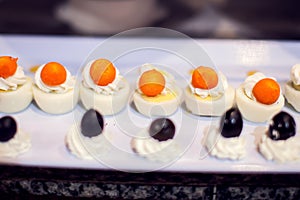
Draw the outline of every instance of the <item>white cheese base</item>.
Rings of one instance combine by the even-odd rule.
[[[276,103],[275,103],[271,105],[266,105],[255,101],[247,97],[244,92],[242,86],[240,86],[236,91],[236,102],[239,109],[243,117],[247,120],[254,122],[265,122],[269,120],[283,108],[284,104],[284,99],[283,95],[280,95],[279,98]]]
[[[72,111],[77,104],[79,96],[79,92],[78,89],[72,89],[65,93],[46,93],[40,89],[35,85],[33,87],[33,93],[35,102],[36,102],[40,109],[48,113],[53,114],[61,114],[66,113]]]
[[[131,143],[131,147],[135,153],[151,161],[160,162],[169,162],[179,158],[182,151],[181,147],[174,139],[170,139],[165,141],[159,141],[150,137],[147,129],[145,129],[138,133],[136,137],[132,138]]]
[[[205,141],[205,145],[210,155],[223,159],[239,160],[245,158],[246,154],[246,142],[245,138],[241,136],[237,137],[227,138],[224,137],[220,134],[219,129],[214,126],[209,130],[207,137]]]
[[[285,95],[284,93],[286,100],[287,98],[288,103],[292,105],[295,109],[296,111],[300,112],[300,91],[295,89],[292,85],[292,82],[290,81],[286,83],[284,87],[285,91]]]
[[[229,85],[227,89],[222,96],[217,99],[211,100],[203,99],[195,97],[195,94],[192,93],[189,87],[186,88],[184,94],[185,92],[185,102],[187,110],[196,115],[209,116],[219,116],[223,115],[224,112],[229,109],[234,105],[235,97],[235,91],[233,87],[230,86]]]
[[[0,142],[0,156],[3,157],[10,157],[14,158],[28,151],[31,147],[31,139],[30,135],[20,130],[17,130],[17,132],[13,138],[8,141],[4,142]]]
[[[84,107],[88,110],[88,109],[93,108],[97,110],[103,115],[111,115],[115,114],[119,112],[125,107],[128,102],[128,100],[130,89],[129,83],[124,79],[121,80],[124,82],[124,87],[118,91],[115,92],[111,95],[103,94],[99,94],[95,92],[91,89],[86,87],[81,83],[80,86],[80,98]]]
[[[174,99],[166,100],[168,101],[156,102],[148,101],[144,99],[140,93],[136,91],[133,96],[133,101],[135,105],[137,110],[142,114],[148,117],[155,116],[167,116],[171,115],[176,112],[176,111],[182,102],[182,91],[179,87],[175,86],[174,85],[172,91],[176,94]]]
[[[281,140],[275,141],[271,139],[266,135],[263,135],[259,144],[258,147],[259,152],[268,160],[273,160],[279,163],[293,162],[300,161],[300,153],[299,142],[299,138],[293,137],[291,137],[286,140]]]
[[[31,78],[28,77],[25,84],[21,86],[18,86],[17,90],[11,91],[0,91],[0,112],[9,113],[13,113],[21,111],[28,107],[31,102],[33,98],[32,89],[32,82]]]
[[[73,124],[70,129],[65,138],[65,144],[67,148],[72,154],[81,159],[90,160],[92,160],[97,157],[106,155],[109,151],[111,147],[110,139],[109,137],[110,133],[104,130],[100,135],[91,138],[83,136],[80,132],[80,128],[75,124]]]

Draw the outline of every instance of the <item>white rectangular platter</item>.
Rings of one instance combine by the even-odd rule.
[[[132,153],[130,146],[130,137],[122,132],[122,127],[118,127],[118,119],[113,116],[105,117],[107,128],[112,132],[115,143],[121,150],[129,152],[130,156],[126,157],[111,153],[109,164],[98,161],[81,160],[70,154],[65,145],[65,137],[75,118],[73,112],[61,115],[52,115],[42,112],[33,102],[27,109],[21,112],[12,114],[16,119],[20,128],[25,132],[29,133],[32,139],[32,147],[28,152],[15,158],[0,158],[0,163],[28,166],[92,169],[106,170],[113,169],[129,171],[150,171],[154,169],[162,171],[199,172],[235,173],[300,173],[300,163],[279,164],[271,161],[267,161],[258,153],[253,132],[259,128],[267,127],[267,123],[252,123],[244,120],[244,127],[241,135],[247,139],[247,153],[246,158],[240,161],[222,160],[208,156],[201,142],[204,130],[211,124],[218,124],[219,118],[201,117],[193,116],[185,111],[182,107],[170,118],[174,120],[176,127],[186,126],[192,128],[179,132],[185,136],[177,142],[184,144],[186,148],[183,154],[173,162],[166,165],[149,161]],[[196,39],[195,43],[203,47],[217,68],[223,72],[232,86],[237,87],[242,83],[248,71],[257,70],[275,78],[282,84],[289,79],[290,68],[295,64],[300,62],[300,42],[290,41],[215,40],[206,40]],[[108,47],[104,45],[106,49],[102,49],[103,54],[95,53],[89,53],[100,44],[106,41],[106,38],[79,37],[60,37],[1,35],[0,40],[0,55],[10,55],[19,58],[19,64],[24,67],[26,75],[33,76],[29,69],[33,66],[52,61],[60,62],[68,68],[72,74],[80,76],[80,69],[90,54],[93,57],[110,57],[119,47],[137,43],[153,44],[158,43],[165,45],[166,49],[170,46],[182,45],[182,41],[175,38],[171,39],[124,38]],[[124,74],[147,62],[154,63],[159,63],[165,66],[171,66],[172,70],[183,76],[175,76],[183,89],[189,80],[189,68],[172,57],[160,50],[151,50],[133,51],[123,55],[115,63],[120,72]],[[131,106],[127,106],[119,115],[128,115],[134,125],[141,128],[145,128],[152,121],[139,115]],[[284,109],[295,118],[299,131],[300,121],[300,114],[286,105]],[[134,87],[136,77],[134,72],[127,77]],[[75,108],[76,112],[83,113],[84,110],[80,104]],[[131,123],[125,128],[131,131]],[[185,48],[185,52],[196,53]],[[205,62],[198,64],[205,66]],[[1,117],[7,114],[0,113]],[[197,123],[197,129],[193,128]]]

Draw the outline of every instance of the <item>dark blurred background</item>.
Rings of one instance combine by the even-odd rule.
[[[300,1],[294,0],[274,0],[270,1],[262,0],[182,0],[39,0],[0,0],[0,33],[11,34],[79,35],[94,36],[109,36],[133,28],[147,26],[163,27],[177,30],[193,37],[202,38],[221,38],[256,39],[275,39],[300,40]]]

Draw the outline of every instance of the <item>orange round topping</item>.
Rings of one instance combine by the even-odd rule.
[[[218,76],[214,69],[213,69],[209,67],[200,66],[193,71],[192,78],[192,84],[195,88],[206,89],[210,89],[216,87],[218,83]]]
[[[65,82],[66,80],[67,73],[65,68],[60,63],[54,62],[48,62],[43,68],[41,72],[41,79],[43,82],[44,83],[49,86],[56,86],[61,84]]]
[[[153,97],[161,93],[165,87],[165,79],[163,75],[158,71],[154,69],[146,71],[142,74],[139,80],[139,87],[140,89],[146,96]]]
[[[91,64],[90,72],[89,72],[92,79],[94,83],[100,86],[105,86],[113,82],[116,76],[116,70],[114,66],[109,60],[103,59],[99,59],[95,61],[94,61],[92,65]]]
[[[0,59],[0,77],[4,78],[8,78],[8,77],[13,75],[16,72],[17,68],[17,62],[18,58],[14,58],[10,56],[1,56]]]
[[[274,80],[270,78],[264,78],[257,82],[255,86],[253,88],[252,92],[257,101],[261,103],[269,105],[275,103],[278,99],[280,95],[280,87],[278,83]]]

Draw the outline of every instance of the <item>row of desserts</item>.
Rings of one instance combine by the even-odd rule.
[[[256,145],[256,149],[266,160],[275,161],[279,163],[296,162],[300,162],[300,150],[299,137],[296,136],[296,123],[293,117],[288,112],[281,111],[273,116],[268,125],[268,126],[255,132],[255,137],[254,145]],[[224,115],[221,119],[219,127],[213,126],[205,133],[203,143],[210,155],[222,159],[239,160],[243,159],[247,156],[246,139],[241,133],[243,132],[243,118],[241,113],[237,107],[233,107],[224,113]]]
[[[19,112],[25,109],[34,99],[38,106],[44,111],[51,114],[61,114],[73,110],[79,99],[79,92],[83,104],[87,109],[91,107],[101,107],[101,111],[106,115],[112,114],[112,111],[117,112],[121,110],[125,103],[129,94],[129,83],[119,75],[119,71],[108,60],[102,59],[90,62],[83,70],[83,80],[80,84],[80,90],[76,85],[76,79],[64,66],[57,62],[50,62],[39,66],[35,72],[34,81],[33,85],[31,78],[25,75],[22,67],[17,64],[18,59],[8,56],[2,56],[0,59],[0,98],[1,96],[0,112],[9,113]],[[119,98],[122,102],[118,103]]]
[[[158,162],[170,162],[180,158],[183,152],[183,148],[178,141],[174,140],[175,135],[179,134],[174,123],[171,119],[163,117],[154,119],[149,126],[141,131],[131,138],[131,148],[134,153],[148,160]],[[266,128],[259,133],[260,137],[256,145],[259,153],[267,160],[276,161],[277,163],[296,162],[300,162],[300,149],[299,138],[296,137],[296,124],[294,118],[286,112],[281,111],[273,117]],[[72,154],[81,159],[101,159],[103,155],[107,154],[114,147],[111,142],[110,133],[104,126],[104,120],[101,114],[96,110],[90,108],[83,116],[79,125],[74,124],[66,136],[66,146]],[[237,107],[233,107],[226,111],[221,118],[219,126],[211,126],[203,136],[203,142],[199,141],[198,145],[204,145],[209,155],[222,159],[239,160],[244,159],[247,155],[246,142],[245,137],[241,134],[243,130],[243,118],[241,113]]]
[[[220,72],[208,67],[199,67],[193,71],[189,87],[184,90],[185,102],[187,107],[193,114],[200,115],[209,115],[220,116],[225,112],[220,123],[220,127],[215,129],[210,129],[205,145],[209,153],[220,158],[239,159],[243,158],[246,154],[245,143],[245,139],[238,137],[241,133],[243,125],[242,116],[250,121],[261,122],[269,120],[273,117],[268,130],[263,135],[258,145],[259,152],[269,160],[275,160],[279,162],[296,161],[300,159],[299,145],[295,144],[296,125],[294,120],[288,113],[282,112],[278,113],[284,105],[284,99],[281,93],[281,88],[274,78],[269,78],[261,73],[256,73],[248,77],[245,81],[237,90],[236,95],[234,88],[228,85],[226,77]],[[157,115],[161,115],[165,116],[173,114],[177,109],[181,102],[182,91],[176,84],[175,80],[172,75],[149,64],[144,64],[140,70],[140,75],[137,82],[137,89],[132,97],[138,111],[146,116]],[[166,118],[158,118],[153,121],[149,128],[141,131],[137,136],[132,138],[131,146],[134,152],[148,159],[158,161],[168,161],[176,158],[180,152],[180,147],[176,142],[172,140],[175,134],[175,126],[172,121]],[[85,151],[93,149],[94,157],[110,149],[101,147],[108,147],[102,142],[100,150],[96,150],[99,142],[98,140],[102,137],[101,141],[105,140],[101,134],[103,128],[103,119],[99,130],[96,135],[89,133],[90,129],[86,129],[83,127],[92,127],[93,125],[84,126],[84,121],[93,121],[92,119],[84,120],[84,115],[80,128],[75,129],[75,125],[66,136],[66,143],[70,151],[77,156],[81,158],[92,158],[91,151]],[[90,113],[96,113],[94,118],[101,119],[101,115],[95,110],[89,110],[87,115],[90,116]],[[82,148],[78,141],[81,136],[81,140],[86,142],[85,148]],[[236,96],[237,108],[233,108]],[[93,123],[97,126],[97,120]],[[291,71],[295,71],[295,66]]]
[[[100,160],[102,156],[109,155],[114,146],[111,140],[111,134],[104,125],[104,118],[96,109],[90,109],[84,113],[80,122],[73,124],[65,137],[65,144],[70,153],[78,158],[91,160],[94,159]],[[180,134],[176,130],[176,126],[170,118],[158,118],[153,120],[148,128],[143,129],[131,138],[131,144],[132,152],[151,161],[160,162],[170,162],[179,158],[183,152],[183,148],[174,138],[176,134]],[[289,114],[285,112],[280,112],[274,116],[265,130],[261,130],[262,132],[257,144],[257,150],[268,160],[273,160],[280,163],[300,161],[300,149],[299,138],[295,138],[296,132],[296,124],[294,118]],[[245,158],[247,153],[245,137],[241,135],[243,128],[243,118],[238,108],[234,107],[225,112],[221,118],[219,126],[211,126],[203,136],[203,144],[210,155],[223,159],[239,160]],[[5,116],[0,119],[0,127],[1,131],[0,138],[0,156],[14,157],[29,150],[31,146],[31,142],[29,134],[24,133],[18,128],[17,123],[11,116]]]
[[[300,161],[300,149],[299,140],[296,139],[296,124],[294,118],[289,114],[285,112],[279,112],[271,120],[268,127],[260,133],[261,137],[258,139],[257,150],[268,160],[274,160],[281,163],[288,162]],[[241,136],[243,128],[243,118],[238,108],[234,107],[226,111],[221,118],[219,127],[213,126],[209,128],[207,133],[203,134],[204,144],[209,154],[216,157],[223,159],[239,160],[245,158],[247,153],[245,137]],[[169,118],[157,118],[150,124],[149,128],[143,129],[132,138],[131,143],[131,147],[135,153],[152,161],[166,162],[171,161],[179,157],[182,152],[182,147],[173,139],[176,133],[176,126]],[[109,142],[105,139],[109,138],[109,132],[103,127],[103,119],[100,113],[95,110],[89,110],[84,114],[79,127],[73,126],[66,136],[66,144],[71,153],[82,159],[89,159],[98,158],[109,151]]]
[[[167,116],[173,114],[184,99],[187,109],[192,113],[196,115],[217,116],[221,115],[236,103],[245,119],[256,122],[265,122],[284,107],[284,98],[280,86],[274,78],[270,78],[259,72],[247,77],[243,84],[236,90],[228,84],[227,80],[223,73],[212,68],[200,66],[193,71],[189,85],[184,91],[176,85],[176,81],[171,74],[156,67],[150,64],[143,64],[140,69],[140,75],[138,79],[136,89],[133,95],[133,101],[138,111],[146,116]],[[26,77],[22,68],[17,63],[17,58],[13,58],[9,56],[2,56],[0,59],[0,82],[1,96],[0,112],[4,112],[8,113],[21,111],[27,107],[34,98],[38,106],[46,112],[54,114],[59,114],[71,111],[77,103],[80,97],[83,104],[86,109],[94,108],[100,111],[104,115],[111,115],[117,113],[125,107],[128,101],[130,90],[129,84],[114,65],[109,61],[105,59],[91,60],[84,68],[82,72],[83,79],[78,89],[75,78],[66,68],[59,63],[55,62],[51,62],[41,65],[35,73],[35,84],[33,84],[30,78]],[[286,99],[299,111],[298,103],[299,95],[299,75],[300,65],[295,65],[291,71],[292,80],[285,85],[285,91]]]
[[[150,102],[148,108],[156,104],[156,102],[161,103],[165,101],[170,104],[170,100],[174,100],[176,105],[181,101],[176,101],[177,97],[180,96],[178,93],[174,93],[171,87],[174,86],[174,78],[166,72],[164,72],[155,68],[151,65],[144,65],[142,69],[138,84],[139,88],[135,95],[139,97],[146,102]],[[193,73],[190,87],[186,89],[186,92],[195,91],[194,93],[201,95],[201,94],[205,97],[199,100],[204,100],[208,107],[212,107],[213,103],[221,99],[217,89],[216,88],[220,87],[224,87],[225,92],[221,93],[225,99],[227,95],[232,96],[232,92],[228,92],[228,88],[226,78],[218,71],[219,75],[213,70],[211,68],[199,67]],[[278,99],[280,96],[280,88],[274,79],[266,78],[260,73],[257,73],[252,76],[249,76],[246,80],[244,84],[241,88],[250,88],[251,93],[256,99],[260,99],[260,96],[255,93],[259,93],[260,89],[255,89],[256,87],[260,88],[261,87],[263,88],[262,95],[269,94],[264,100],[262,97],[260,101],[264,101],[264,104],[269,105],[275,106],[277,108],[279,103],[275,102],[282,102],[282,100],[278,101]],[[66,83],[65,78],[61,78],[61,77],[70,77],[69,72],[64,72],[64,67],[57,63],[49,63],[40,67],[35,74],[36,80],[41,80],[40,83],[46,83],[46,89],[52,86],[52,87],[57,88],[58,92],[62,88],[69,88],[63,85]],[[163,149],[162,147],[168,146],[171,138],[167,137],[161,141],[156,138],[155,134],[150,134],[159,141],[154,140],[146,143],[146,147],[143,146],[144,141],[136,139],[132,142],[133,147],[135,151],[143,155],[148,155],[149,151],[145,153],[145,149],[148,151],[152,145],[157,146],[153,149]],[[107,62],[110,66],[111,63],[106,60],[97,60],[87,65],[83,72],[87,74],[91,78],[92,82],[90,81],[91,85],[95,84],[95,80],[99,82],[103,81],[102,79],[98,79],[94,78],[91,72],[95,71],[100,74],[96,66],[103,66],[103,63]],[[74,134],[68,134],[68,138],[72,139],[67,139],[68,145],[72,152],[79,152],[73,149],[75,149],[79,147],[75,145],[80,143],[80,138],[78,141],[78,133],[76,136],[76,129]],[[94,127],[92,125],[88,125],[86,131],[90,131],[92,135],[88,135],[86,141],[97,141],[96,143],[100,142],[93,137],[99,136],[97,135],[102,132],[103,126],[103,118],[102,121],[102,126],[100,122],[100,128],[97,129],[100,131],[95,131],[90,127]],[[8,134],[15,133],[13,126],[15,126],[11,119],[3,118],[4,124],[13,124],[6,129]],[[275,131],[270,132],[271,139],[276,140],[283,140],[288,138],[286,137],[282,137],[276,128]],[[231,129],[229,136],[225,134],[224,137],[236,137],[239,135],[233,132],[240,132],[240,128],[236,127],[232,131]],[[294,126],[292,125],[296,123],[281,123],[280,127],[283,127],[283,125],[290,124],[288,128]],[[195,111],[198,106],[201,108],[204,106],[199,106],[199,103],[193,107],[191,111]],[[240,121],[238,118],[233,120],[227,120],[227,122],[236,122]],[[212,144],[217,141],[212,140],[213,142],[207,142],[207,148],[210,148],[209,144]],[[204,114],[202,110],[198,110],[195,114]],[[216,134],[209,134],[210,138],[215,138]],[[38,81],[36,81],[36,89],[43,87],[38,86]],[[293,134],[287,134],[289,137],[294,135],[296,131],[292,131]],[[289,117],[279,117],[279,119],[283,118],[289,121]],[[93,142],[90,142],[88,146],[94,147]],[[263,140],[269,143],[268,145],[272,144],[269,140],[265,139]],[[218,144],[221,143],[223,147],[227,144],[219,141]],[[176,106],[171,109],[171,112],[175,112]],[[214,152],[218,149],[217,146],[210,152]],[[10,58],[5,58],[9,60],[16,61],[16,59]],[[5,136],[4,140],[11,138],[11,136],[7,137]],[[235,151],[240,153],[245,152],[241,150]],[[106,89],[104,94],[110,94]],[[233,142],[227,142],[232,147]],[[287,146],[282,144],[282,142],[279,142],[280,146]],[[86,84],[87,86],[88,83],[83,82],[82,87]],[[222,77],[220,82],[218,81],[218,77]],[[110,78],[112,82],[117,78]],[[205,72],[209,72],[206,78]],[[104,81],[107,81],[107,75],[105,77]],[[57,87],[57,83],[61,83],[59,87]],[[90,120],[84,120],[89,122],[94,121],[89,119]],[[272,85],[271,90],[267,87]],[[233,103],[232,102],[228,105],[231,107]],[[245,97],[247,94],[247,90],[245,90]],[[91,111],[87,113],[92,113],[97,111]],[[221,112],[222,108],[216,111]],[[84,149],[79,145],[80,150]],[[217,86],[221,83],[222,81],[222,86]],[[103,94],[103,90],[101,90],[100,94]],[[101,119],[101,117],[97,117],[97,120]],[[80,130],[84,130],[83,125]],[[72,129],[71,133],[74,133],[74,129]],[[195,98],[196,102],[200,99]],[[166,142],[160,143],[165,140],[169,142]],[[58,78],[52,78],[56,76],[60,77]],[[271,109],[272,113],[276,111]],[[75,144],[73,147],[69,144]],[[22,147],[22,145],[17,145],[18,147]],[[230,153],[229,157],[230,159],[232,155]],[[214,91],[216,95],[212,95]],[[98,116],[101,114],[93,114]],[[174,136],[174,132],[170,135]],[[235,146],[239,147],[239,143]],[[27,149],[29,145],[25,145]],[[224,156],[224,152],[220,154]],[[136,105],[140,105],[136,102],[135,100]],[[164,124],[171,124],[169,123],[161,123]],[[175,149],[171,151],[176,152]],[[152,155],[153,151],[149,154]],[[115,71],[112,68],[111,71]],[[271,94],[275,92],[275,95]],[[73,97],[73,94],[69,96]],[[255,106],[258,104],[254,104],[254,108]],[[229,116],[235,116],[230,114]],[[225,122],[220,124],[226,124]],[[161,139],[161,136],[157,137]],[[99,146],[105,146],[104,144]],[[85,151],[84,155],[87,155]],[[156,157],[151,159],[157,159]],[[262,149],[264,149],[263,146],[262,144]],[[62,76],[60,74],[65,74]],[[198,79],[194,77],[199,77]],[[94,138],[90,140],[89,138]],[[107,66],[106,63],[104,66]],[[101,110],[101,107],[98,109]],[[144,113],[147,115],[147,112]],[[164,119],[162,120],[159,121],[164,121]],[[241,156],[236,157],[240,158]],[[293,71],[295,67],[293,67]],[[243,96],[240,98],[244,98]],[[110,102],[113,100],[109,100]],[[275,105],[271,105],[275,103]],[[103,106],[103,104],[99,104]],[[255,91],[258,90],[258,92]],[[168,98],[165,97],[168,96]],[[282,133],[285,134],[285,132]],[[25,140],[28,141],[28,139]]]

